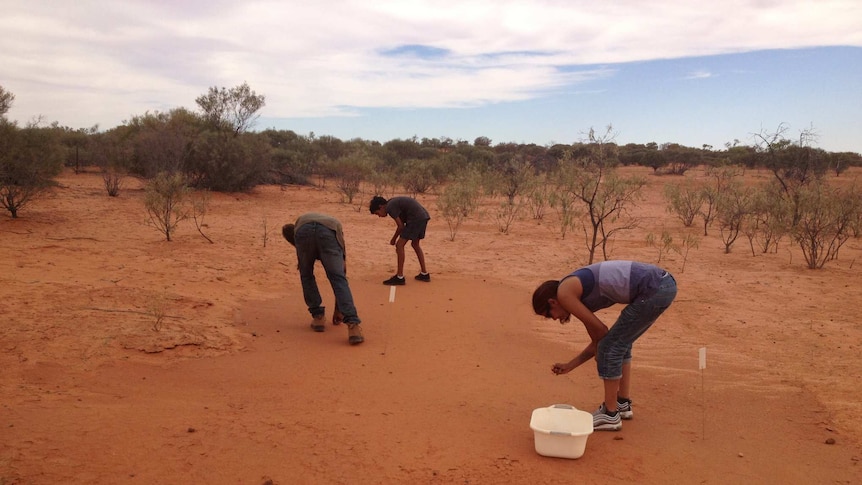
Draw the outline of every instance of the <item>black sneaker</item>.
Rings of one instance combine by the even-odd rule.
[[[633,418],[632,401],[628,399],[617,398],[617,405],[620,417],[625,420],[629,420]]]
[[[415,280],[426,282],[430,282],[431,278],[429,273],[420,273],[415,276]]]
[[[383,284],[386,285],[392,286],[397,285],[405,285],[405,279],[402,275],[402,277],[397,277],[399,276],[395,275],[394,276],[384,281]]]

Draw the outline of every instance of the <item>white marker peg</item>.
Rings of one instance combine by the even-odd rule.
[[[392,303],[395,301],[396,286],[390,286],[389,302]]]
[[[701,347],[699,350],[699,370],[702,370],[706,368],[706,347]]]

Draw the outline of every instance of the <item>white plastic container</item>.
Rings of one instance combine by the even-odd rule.
[[[556,404],[548,407],[533,409],[530,426],[534,432],[535,448],[537,453],[543,456],[576,459],[583,455],[588,437],[593,431],[593,419],[592,414],[578,409],[568,404]]]

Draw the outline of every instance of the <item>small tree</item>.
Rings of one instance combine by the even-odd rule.
[[[748,231],[753,233],[753,242],[757,244],[762,253],[777,252],[780,240],[784,238],[790,229],[792,216],[789,202],[774,192],[772,184],[754,192],[752,202],[752,213],[748,224]]]
[[[412,159],[404,162],[400,179],[406,191],[414,197],[421,193],[427,193],[438,182],[430,163],[427,161],[416,159]]]
[[[656,264],[660,264],[664,254],[672,250],[677,250],[673,243],[673,239],[669,232],[663,229],[659,240],[651,231],[646,237],[647,246],[654,247],[658,250],[658,254]]]
[[[690,249],[699,247],[699,238],[691,234],[686,234],[682,239],[679,245],[674,248],[677,252],[683,256],[683,261],[681,269],[681,272],[684,272],[687,260],[688,252],[689,254]]]
[[[0,118],[5,118],[6,113],[11,109],[13,103],[15,98],[14,94],[8,91],[0,84]]]
[[[265,96],[256,94],[245,82],[240,85],[229,89],[225,88],[210,87],[207,93],[196,98],[196,102],[203,112],[203,117],[209,126],[219,132],[225,134],[229,133],[236,136],[247,131],[255,122],[259,116],[258,112],[265,104]]]
[[[701,197],[703,202],[700,211],[704,226],[703,236],[708,236],[708,228],[717,217],[718,204],[728,186],[732,184],[737,177],[741,174],[741,170],[733,166],[723,166],[719,167],[708,167],[705,172],[711,181],[701,188]]]
[[[630,205],[638,199],[640,190],[647,183],[639,177],[622,178],[612,171],[617,162],[613,140],[612,126],[608,126],[604,134],[596,134],[592,128],[588,135],[589,144],[583,146],[580,157],[574,159],[575,165],[580,166],[574,181],[573,194],[576,200],[580,202],[584,210],[583,225],[586,247],[589,255],[587,263],[593,263],[597,249],[601,246],[603,258],[608,259],[607,244],[616,232],[637,227],[637,220],[629,215],[628,210]],[[576,155],[573,151],[569,158]]]
[[[364,154],[355,152],[337,160],[333,167],[333,173],[336,180],[336,187],[343,197],[343,200],[349,204],[353,204],[354,197],[361,192],[362,183],[370,170],[370,163],[366,158]]]
[[[208,211],[210,198],[210,191],[206,190],[199,190],[191,193],[191,206],[192,210],[191,214],[196,227],[198,231],[208,242],[213,243],[212,239],[203,232],[202,228],[206,226],[204,222],[204,218]]]
[[[533,219],[538,220],[542,220],[549,205],[550,194],[552,185],[548,183],[546,174],[542,174],[533,177],[527,189],[526,200],[526,204]]]
[[[667,211],[677,216],[682,222],[685,227],[692,227],[695,218],[701,211],[704,201],[704,194],[702,190],[689,183],[678,185],[669,184],[665,186],[665,197],[667,201]]]
[[[836,258],[840,247],[852,236],[852,226],[859,217],[860,207],[858,195],[851,191],[840,191],[821,183],[810,186],[799,192],[799,219],[792,231],[792,237],[800,246],[809,269],[820,269],[828,261]]]
[[[481,177],[478,172],[471,170],[464,170],[455,175],[453,181],[446,186],[437,200],[437,205],[449,228],[450,241],[454,241],[457,233],[463,221],[478,209],[478,204],[481,194]]]
[[[32,123],[22,129],[0,116],[0,205],[10,213],[12,218],[17,218],[20,211],[55,185],[53,178],[59,174],[63,167],[64,149],[59,140],[57,129],[37,127],[38,121]]]
[[[502,201],[497,211],[496,216],[498,223],[498,228],[501,233],[508,234],[512,224],[515,221],[523,206],[523,202],[520,198],[510,201],[508,198]]]
[[[162,173],[158,175],[147,184],[145,191],[145,205],[148,215],[148,222],[165,236],[167,241],[171,241],[171,237],[179,223],[189,217],[187,202],[189,190],[182,175]]]
[[[736,184],[727,188],[718,202],[716,212],[720,227],[720,236],[725,246],[725,253],[730,253],[733,245],[739,236],[741,232],[746,219],[751,213],[751,207],[752,191]]]

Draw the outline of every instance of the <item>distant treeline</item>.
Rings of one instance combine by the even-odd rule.
[[[592,142],[541,146],[533,144],[493,143],[488,137],[479,137],[471,142],[446,138],[396,139],[385,142],[358,139],[342,140],[332,136],[301,135],[289,130],[250,130],[266,100],[244,84],[233,88],[212,88],[196,100],[199,111],[180,108],[165,112],[148,112],[131,118],[121,125],[101,132],[97,127],[75,130],[55,123],[45,126],[36,121],[21,127],[3,117],[15,98],[0,87],[0,97],[3,101],[0,118],[0,164],[6,184],[26,183],[26,177],[51,177],[64,165],[79,170],[97,166],[102,172],[127,174],[149,179],[160,173],[182,173],[191,187],[221,191],[245,191],[261,184],[304,184],[350,172],[351,178],[369,181],[382,178],[405,185],[415,193],[446,182],[449,176],[463,169],[498,173],[527,165],[537,173],[555,172],[563,161],[590,157]],[[604,142],[608,165],[637,165],[651,167],[656,174],[681,175],[692,167],[733,165],[755,168],[804,163],[809,171],[823,173],[830,170],[838,174],[853,165],[862,165],[862,156],[855,152],[830,153],[802,142],[793,142],[782,137],[786,130],[782,126],[774,133],[759,137],[761,142],[748,146],[733,142],[718,150],[706,145],[697,149],[673,143],[617,144],[611,139]]]

